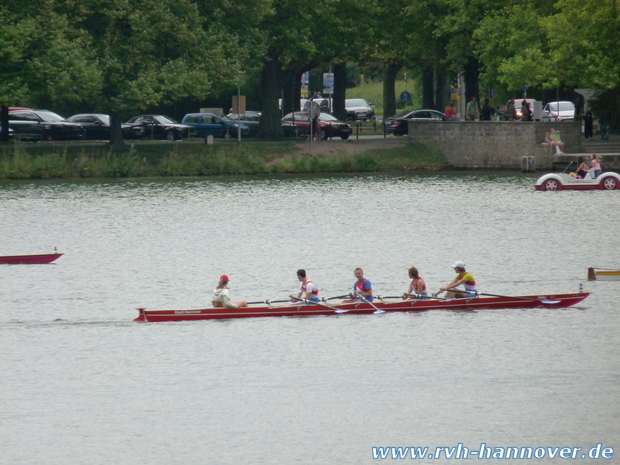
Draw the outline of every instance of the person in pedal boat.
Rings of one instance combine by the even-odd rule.
[[[227,286],[230,278],[226,275],[221,275],[218,284],[216,288],[213,292],[212,299],[212,303],[213,307],[237,308],[242,307],[248,307],[247,301],[240,301],[232,302],[229,294],[229,290]]]
[[[367,279],[364,278],[364,274],[362,269],[358,267],[354,270],[354,274],[357,280],[353,285],[353,291],[350,295],[349,299],[343,301],[343,303],[363,302],[362,295],[368,302],[372,302],[374,300],[371,282]]]
[[[319,291],[318,287],[311,281],[307,278],[305,269],[299,269],[297,272],[297,279],[301,282],[300,289],[297,295],[289,295],[289,296],[293,302],[297,302],[300,300],[304,300],[314,302],[319,302],[319,296],[318,298]]]
[[[452,282],[441,288],[439,292],[448,291],[445,298],[455,298],[476,297],[476,283],[472,274],[466,271],[464,261],[458,261],[452,265],[452,266],[457,273],[457,275]],[[461,285],[465,287],[465,292],[455,288]]]
[[[415,267],[411,267],[408,271],[409,278],[413,279],[412,280],[406,293],[407,294],[416,294],[422,296],[428,296],[426,285],[424,280],[419,276],[419,270]],[[403,299],[408,299],[413,298],[410,296],[404,294]]]

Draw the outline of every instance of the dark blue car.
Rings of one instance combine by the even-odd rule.
[[[195,135],[199,137],[205,137],[209,135],[216,137],[237,137],[238,124],[230,118],[221,114],[213,113],[189,113],[183,118],[182,123],[193,127]],[[250,132],[249,127],[244,124],[240,124],[241,135],[245,137],[249,136]]]

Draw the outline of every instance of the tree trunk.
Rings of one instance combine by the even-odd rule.
[[[0,107],[0,108],[0,126],[1,130],[0,135],[0,142],[9,142],[9,108],[4,106]]]
[[[435,105],[434,98],[434,75],[433,68],[428,66],[422,66],[422,107],[426,109],[437,109]]]
[[[125,143],[121,127],[122,121],[119,113],[114,111],[109,113],[110,117],[110,145],[113,150],[118,152],[129,151],[129,146]]]
[[[447,86],[447,74],[445,70],[438,69],[436,72],[435,102],[436,110],[443,111],[447,106],[446,100]]]
[[[301,78],[304,71],[286,73],[282,80],[284,82],[281,93],[283,97],[282,99],[281,116],[282,116],[295,111],[300,111]]]
[[[263,66],[261,74],[261,108],[262,112],[259,125],[259,137],[268,140],[277,140],[283,138],[283,133],[281,125],[281,120],[280,111],[278,107],[278,102],[281,87],[280,82],[280,72],[281,66],[277,58],[270,56]]]
[[[396,78],[399,71],[403,67],[403,62],[398,62],[394,63],[389,63],[384,69],[383,76],[384,80],[383,85],[383,112],[384,122],[388,117],[396,115],[396,107],[395,84]]]
[[[470,58],[466,63],[464,67],[465,98],[465,102],[470,102],[473,97],[476,97],[477,101],[481,102],[479,94],[479,83],[480,65],[478,61],[474,58]]]
[[[334,90],[332,105],[332,114],[338,119],[346,122],[347,116],[345,107],[347,76],[346,63],[336,63],[334,66]]]

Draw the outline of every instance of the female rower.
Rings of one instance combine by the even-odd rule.
[[[247,301],[242,301],[232,302],[229,295],[229,290],[227,286],[229,281],[228,275],[222,275],[219,280],[218,284],[216,288],[213,292],[212,299],[212,303],[213,307],[237,308],[242,307],[248,307]]]
[[[457,274],[453,281],[440,289],[440,293],[455,288],[460,285],[464,285],[465,291],[457,290],[453,290],[446,293],[446,298],[457,298],[476,297],[477,295],[475,279],[472,274],[466,271],[464,261],[458,261],[451,266],[456,270]]]
[[[428,296],[426,285],[424,280],[419,276],[419,270],[415,267],[411,267],[408,271],[409,278],[413,279],[412,280],[409,286],[408,290],[406,294],[415,294],[419,296]],[[405,299],[410,298],[409,296],[405,295],[404,297]]]

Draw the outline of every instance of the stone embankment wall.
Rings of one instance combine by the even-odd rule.
[[[554,127],[560,131],[561,139],[565,144],[565,153],[579,153],[583,151],[582,145],[581,122],[569,122],[555,123],[551,122],[489,121],[409,121],[409,142],[420,142],[434,149],[440,150],[451,164],[459,167],[478,168],[521,169],[523,156],[534,157],[535,165],[537,170],[553,168],[554,158],[552,147],[541,145],[545,138],[545,133]]]

